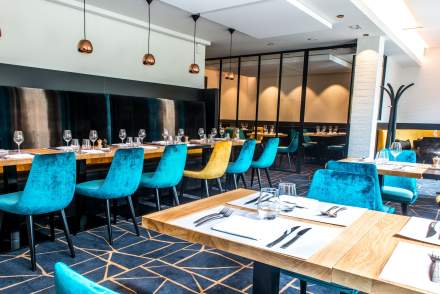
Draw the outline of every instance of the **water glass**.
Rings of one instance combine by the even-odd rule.
[[[322,126],[322,130],[321,128],[322,133],[325,133],[327,129],[327,126]]]
[[[270,134],[273,134],[274,133],[274,129],[275,129],[273,125],[271,125],[270,128]]]
[[[380,150],[382,151],[377,152],[375,160],[376,163],[381,164],[385,163],[389,161],[389,157],[388,152],[384,149]]]
[[[297,196],[296,185],[295,183],[281,182],[283,183],[279,183],[279,187],[278,188],[280,197],[282,195],[293,196]]]
[[[204,136],[205,133],[203,128],[199,128],[198,130],[198,134],[200,138],[200,140],[202,140]]]
[[[178,130],[178,134],[177,138],[178,136],[179,143],[182,142],[183,137],[184,139],[185,133],[183,128],[181,128]]]
[[[80,148],[79,141],[78,139],[72,139],[71,147],[74,152],[79,152]]]
[[[217,133],[217,129],[216,128],[212,128],[211,132],[211,136],[212,134],[214,138],[216,137]]]
[[[333,132],[333,126],[329,126],[329,134],[332,134]]]
[[[127,135],[126,130],[124,129],[120,129],[119,132],[119,137],[121,140],[122,144],[124,144],[124,140],[126,139]]]
[[[24,136],[22,131],[21,131],[15,130],[17,131],[14,131],[13,137],[13,141],[17,144],[18,148],[18,153],[21,153],[20,149],[20,145],[24,142]]]
[[[393,142],[390,147],[390,151],[392,155],[394,160],[397,160],[398,155],[402,152],[402,146],[400,142]]]
[[[140,129],[138,133],[138,137],[140,140],[140,144],[143,144],[143,142],[146,136],[146,132],[145,129]]]
[[[334,131],[333,129],[334,133],[338,133],[338,126],[336,126],[338,125],[334,126]]]
[[[89,139],[83,139],[82,142],[82,149],[85,150],[90,150],[91,148],[91,144]]]
[[[134,145],[134,147],[138,147],[141,146],[142,142],[140,137],[134,137],[133,147]]]
[[[127,137],[127,143],[128,147],[133,147],[133,138],[131,137]]]
[[[321,128],[320,125],[317,125],[316,128],[316,133],[320,134],[319,133],[321,132]]]
[[[65,130],[63,133],[63,138],[65,142],[66,140],[66,146],[69,146],[69,143],[72,139],[72,135],[71,130]]]
[[[237,128],[235,130],[235,139],[238,140],[240,139],[240,130],[241,129]]]
[[[258,215],[260,219],[268,220],[272,220],[276,218],[280,211],[280,202],[278,189],[274,188],[261,188],[260,194],[257,206],[258,211]]]
[[[219,130],[220,137],[223,138],[225,131],[226,130],[222,127],[220,127]]]
[[[94,149],[94,144],[95,142],[98,138],[98,134],[96,130],[91,130],[89,134],[89,138],[92,143],[92,149]]]

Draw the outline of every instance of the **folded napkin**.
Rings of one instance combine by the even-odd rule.
[[[105,152],[101,150],[95,150],[91,149],[89,150],[81,150],[82,153],[87,154],[102,154]]]
[[[34,155],[26,153],[18,153],[20,154],[16,154],[6,155],[5,158],[10,159],[33,159],[34,157]]]

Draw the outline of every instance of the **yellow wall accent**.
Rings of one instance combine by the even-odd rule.
[[[424,137],[435,137],[434,132],[436,131],[440,134],[440,130],[429,130],[409,129],[397,129],[396,132],[396,139],[403,140],[410,140],[412,146],[414,149],[413,142],[413,141]],[[377,150],[380,150],[384,148],[386,143],[387,130],[378,130],[377,133]]]

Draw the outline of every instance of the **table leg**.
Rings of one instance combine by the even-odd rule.
[[[10,193],[19,191],[18,190],[18,177],[17,168],[14,164],[14,166],[7,166],[3,167],[4,187],[5,194],[6,193]]]
[[[275,267],[258,262],[254,262],[253,269],[253,294],[278,294],[279,292],[280,273],[280,269]]]
[[[87,178],[87,171],[86,160],[77,160],[76,163],[77,167],[76,174],[77,172],[77,177],[76,179],[77,183],[85,182]]]

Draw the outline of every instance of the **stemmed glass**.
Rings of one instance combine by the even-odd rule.
[[[178,141],[178,142],[182,142],[182,138],[183,138],[185,133],[183,128],[180,128],[178,131],[178,137],[177,135]]]
[[[334,126],[334,130],[333,130],[335,134],[338,133],[338,126],[336,126],[338,125]]]
[[[166,145],[167,143],[168,145],[168,140],[169,134],[168,130],[166,128],[164,129],[163,130],[162,136]]]
[[[22,131],[14,131],[13,139],[16,144],[17,144],[18,148],[18,153],[21,153],[20,149],[20,145],[24,142],[24,138],[23,133]]]
[[[89,138],[92,143],[92,149],[94,149],[94,144],[95,142],[98,138],[98,134],[96,130],[91,130],[89,134]]]
[[[122,144],[124,144],[124,140],[126,139],[127,135],[126,130],[124,129],[120,129],[119,132],[119,137],[121,140]]]
[[[393,156],[393,159],[396,160],[397,160],[398,155],[402,152],[402,146],[400,142],[393,142],[390,147],[390,151]]]
[[[237,128],[235,130],[235,139],[238,140],[240,139],[240,130],[241,129]]]
[[[143,140],[144,140],[146,136],[146,132],[145,129],[140,129],[138,133],[138,137],[139,137],[141,142],[139,143],[143,144]]]
[[[205,133],[203,128],[199,128],[198,131],[198,135],[200,136],[200,140],[202,140],[204,136]]]
[[[222,127],[219,128],[219,133],[221,137],[222,138],[223,138],[225,131],[226,130]]]
[[[66,140],[66,147],[70,146],[69,145],[69,143],[72,139],[72,135],[71,130],[65,130],[63,133],[63,138],[65,142]]]
[[[321,127],[322,126],[318,125],[316,127],[316,132],[318,135],[321,131]]]
[[[217,129],[216,128],[212,128],[211,133],[212,137],[215,138],[217,134]]]

